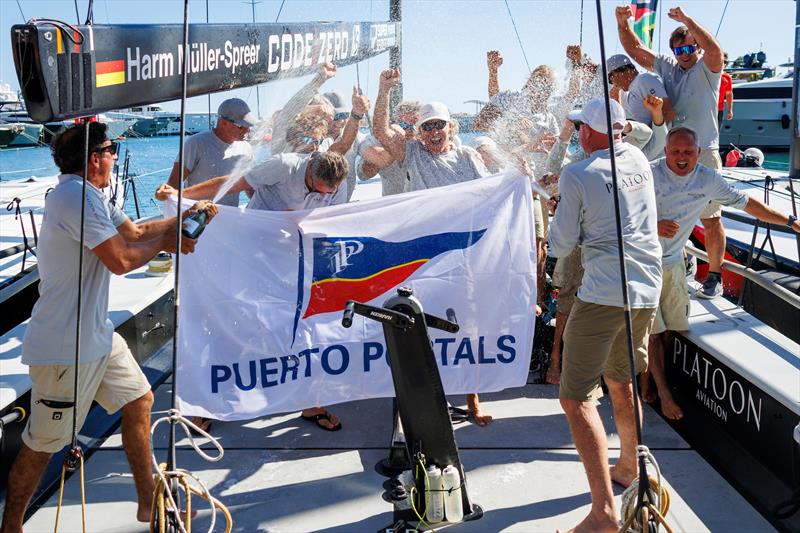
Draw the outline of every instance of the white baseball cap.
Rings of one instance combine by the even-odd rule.
[[[441,102],[431,102],[421,106],[418,119],[416,125],[418,127],[424,123],[431,120],[441,120],[450,121],[450,114],[446,105]]]
[[[596,98],[591,100],[581,109],[574,110],[569,113],[568,119],[573,122],[580,122],[587,125],[592,129],[601,133],[608,133],[607,125],[605,103],[604,98]],[[619,102],[611,98],[610,103],[610,112],[613,132],[621,132],[624,128],[627,121],[624,109]]]

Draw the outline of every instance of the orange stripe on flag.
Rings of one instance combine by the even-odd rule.
[[[112,85],[125,83],[125,74],[123,70],[118,72],[113,72],[105,74],[97,74],[96,79],[96,87],[102,87]]]
[[[96,73],[97,75],[113,73],[120,72],[124,71],[125,67],[124,60],[117,60],[113,61],[96,62]]]

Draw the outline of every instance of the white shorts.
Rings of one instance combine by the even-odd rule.
[[[663,268],[662,288],[660,296],[660,300],[651,334],[657,334],[666,331],[685,331],[689,329],[688,319],[690,302],[689,303],[688,284],[686,278],[686,267],[683,260]]]

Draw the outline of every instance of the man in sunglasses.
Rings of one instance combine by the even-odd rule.
[[[701,150],[699,163],[719,171],[722,167],[719,151],[719,134],[717,120],[717,110],[721,75],[724,64],[722,48],[710,32],[690,17],[679,7],[670,9],[667,16],[682,24],[671,33],[669,44],[674,56],[657,55],[643,44],[634,33],[629,20],[632,15],[631,5],[617,7],[616,14],[620,41],[627,54],[640,65],[660,75],[675,112],[672,126],[686,126],[696,132]],[[698,296],[711,298],[722,295],[721,270],[725,244],[725,235],[721,220],[721,206],[713,201],[700,216],[706,239],[705,246],[709,256],[709,274]]]
[[[248,167],[253,162],[253,153],[250,144],[244,141],[246,135],[257,123],[257,119],[251,112],[247,103],[239,98],[231,98],[222,102],[218,108],[216,126],[211,130],[201,132],[186,138],[184,148],[184,177],[187,185],[192,186],[218,176],[230,174],[236,170]],[[171,187],[177,187],[180,173],[180,165],[177,158],[167,182]],[[218,203],[224,205],[239,206],[239,193],[224,195]]]
[[[107,313],[111,273],[122,275],[144,265],[162,250],[176,252],[176,217],[138,224],[133,222],[116,206],[107,201],[102,191],[109,183],[118,145],[106,138],[106,124],[92,121],[88,128],[89,158],[85,168],[86,125],[70,126],[56,136],[51,145],[54,161],[61,171],[58,184],[48,195],[37,249],[40,297],[33,308],[23,343],[22,362],[29,366],[31,381],[31,413],[22,435],[23,444],[9,475],[2,528],[4,532],[22,532],[22,522],[27,505],[52,455],[70,443],[74,407],[78,429],[82,426],[94,399],[110,413],[122,410],[123,445],[133,475],[138,501],[136,519],[142,523],[150,520],[153,485],[149,438],[150,414],[153,398],[149,384],[123,338],[115,332]],[[79,383],[77,396],[74,390],[79,253],[83,258]],[[197,203],[184,216],[203,208],[211,218],[217,212],[213,203]],[[194,251],[195,240],[183,238],[182,253]],[[82,221],[81,212],[85,201],[85,216]],[[80,248],[82,225],[84,238]]]

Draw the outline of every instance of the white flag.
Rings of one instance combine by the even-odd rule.
[[[536,258],[531,189],[527,178],[519,175],[502,175],[445,187],[307,211],[257,211],[223,206],[200,238],[195,253],[181,258],[177,383],[181,412],[223,420],[237,420],[360,399],[395,396],[381,324],[356,316],[350,329],[341,326],[343,308],[350,299],[379,306],[402,286],[410,286],[428,313],[444,317],[446,309],[454,308],[461,329],[457,334],[429,330],[447,394],[495,391],[526,383],[535,322]]]

